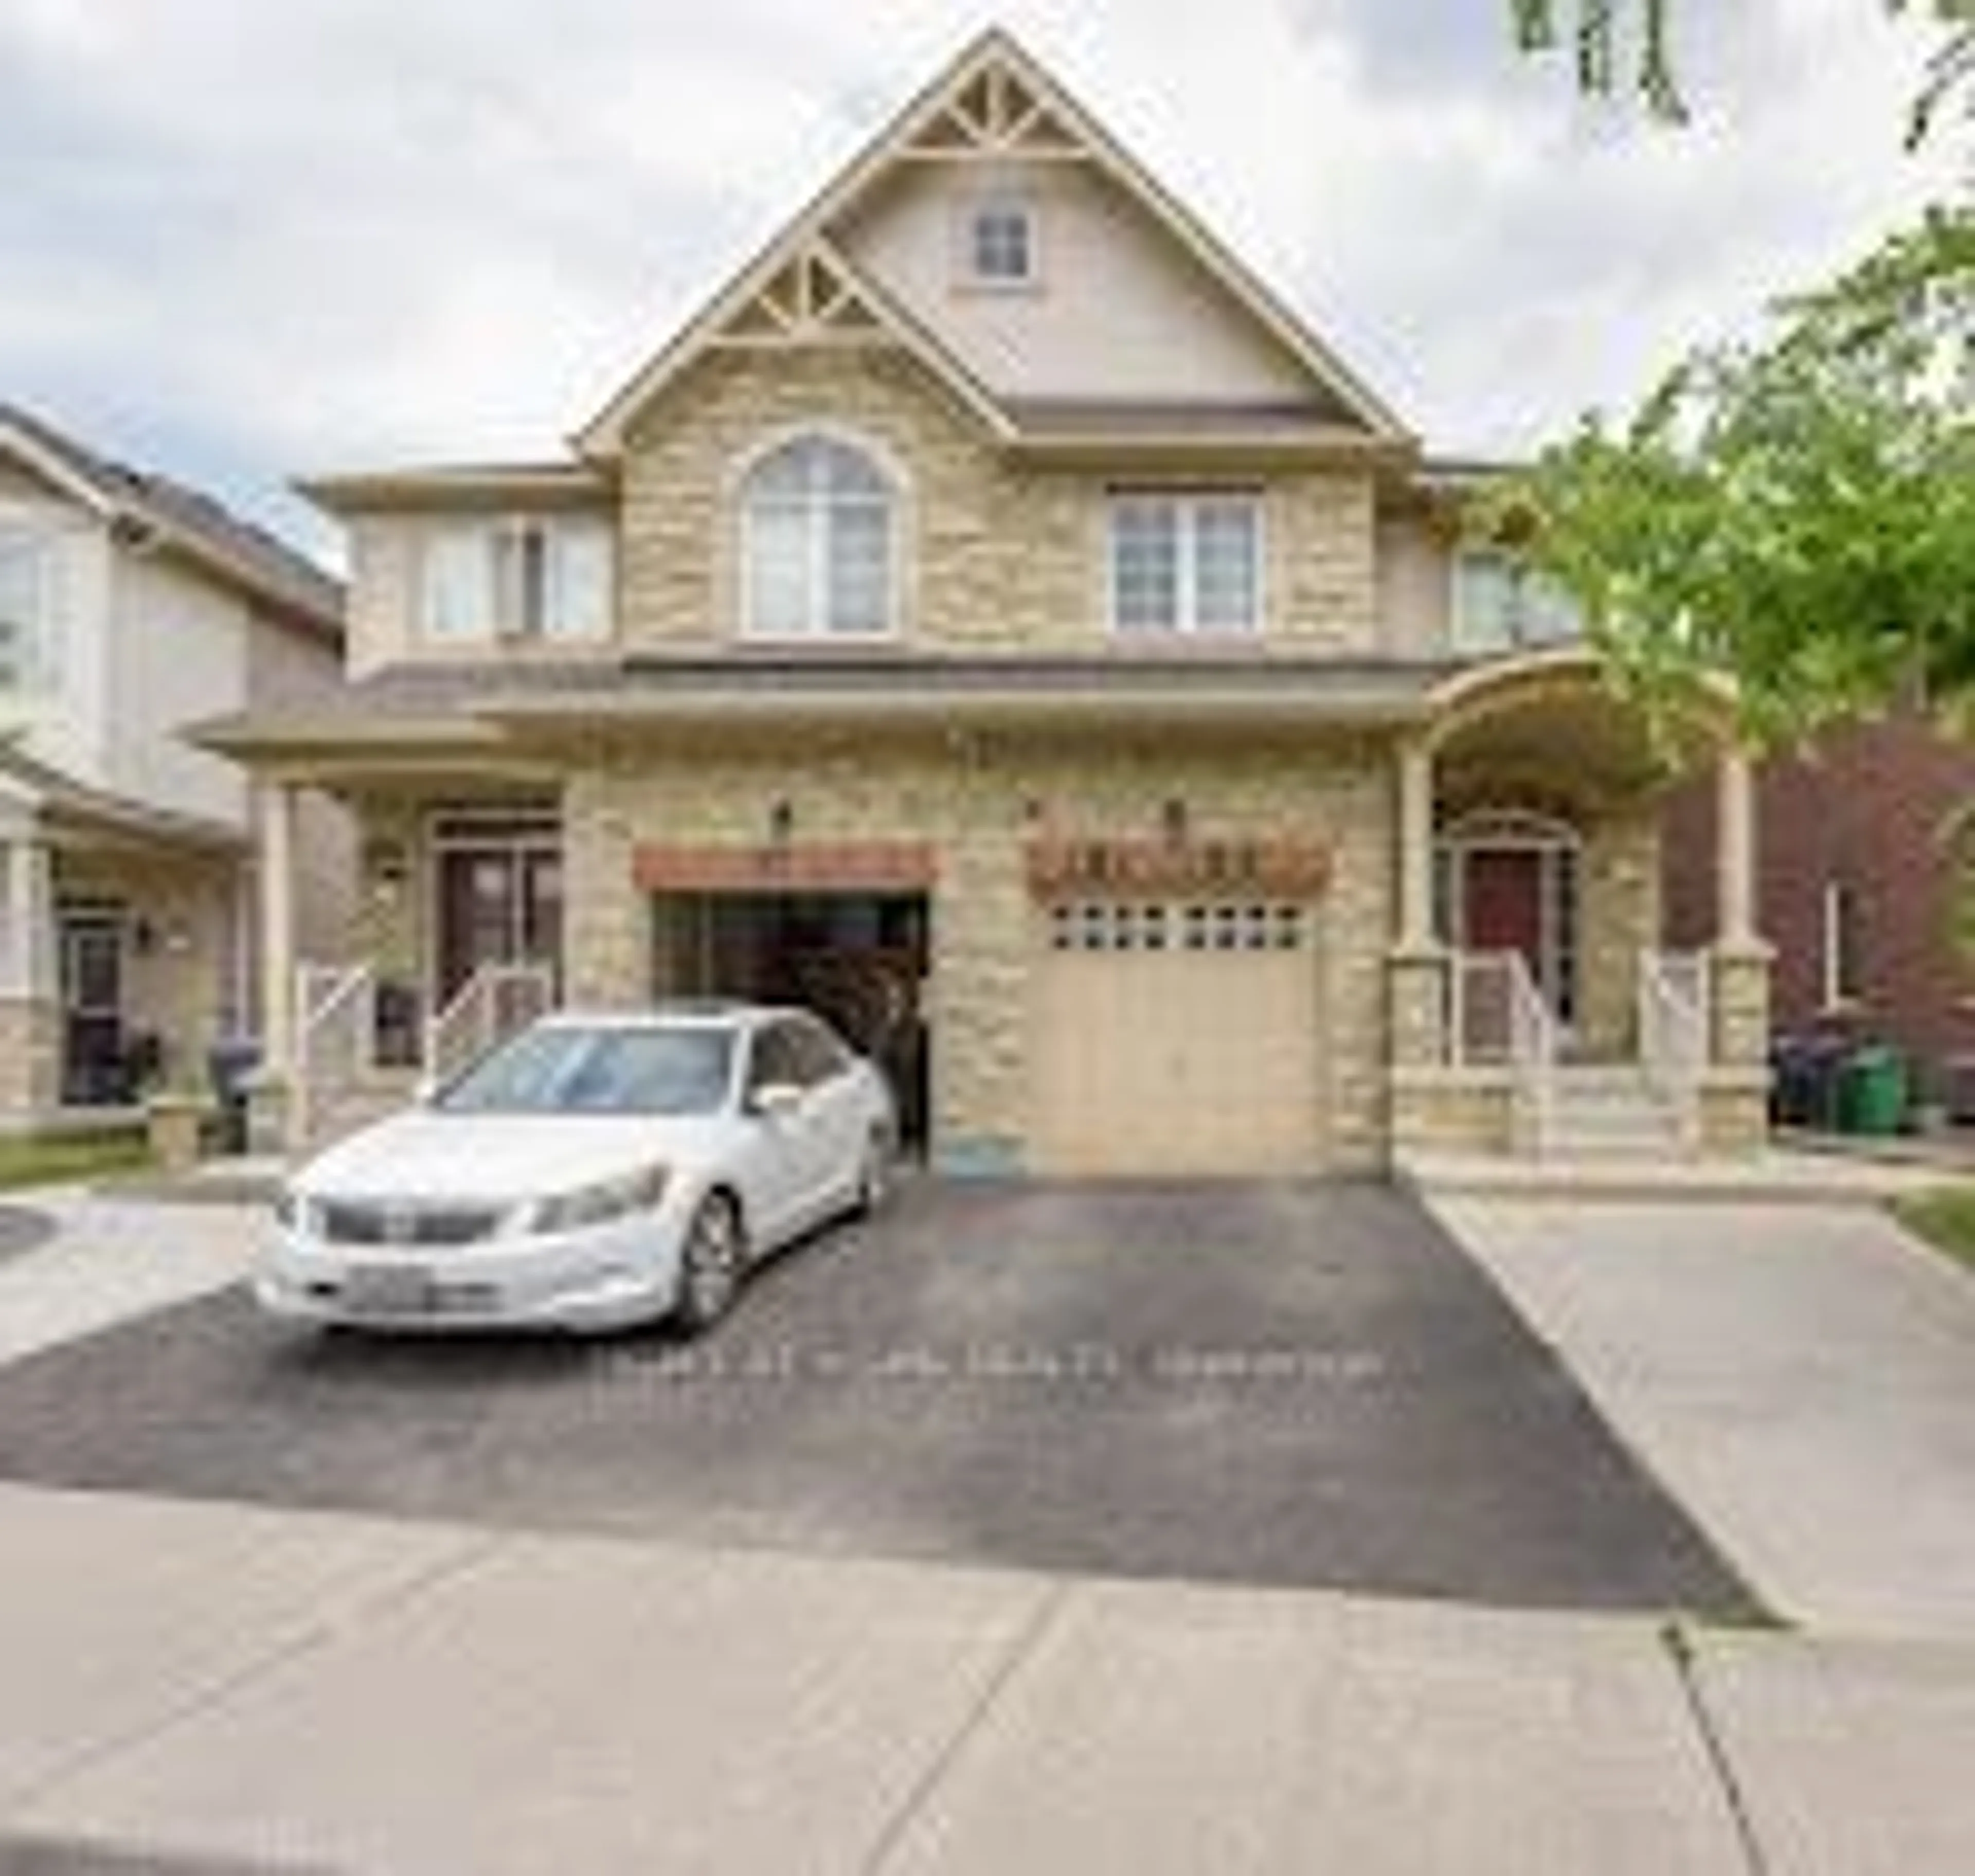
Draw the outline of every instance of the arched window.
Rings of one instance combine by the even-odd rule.
[[[748,636],[775,638],[882,636],[895,629],[895,495],[890,478],[871,456],[848,442],[810,433],[775,448],[751,470],[742,488],[743,629]]]

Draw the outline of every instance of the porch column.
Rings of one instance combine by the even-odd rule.
[[[1433,819],[1434,764],[1431,746],[1422,737],[1402,743],[1396,754],[1397,830],[1395,932],[1387,961],[1388,1068],[1392,1076],[1393,1145],[1402,1150],[1422,1142],[1431,1133],[1431,1092],[1411,1083],[1415,1074],[1435,1075],[1446,1064],[1448,1042],[1447,1013],[1449,959],[1433,930]]]
[[[261,1025],[264,1066],[270,1073],[285,1078],[293,1069],[295,1043],[294,983],[297,964],[296,899],[297,789],[292,783],[267,784],[260,792],[259,889],[261,925]]]
[[[46,844],[34,838],[18,838],[8,842],[0,854],[4,859],[4,905],[0,905],[0,997],[25,1002],[52,1001],[58,993],[51,857]]]
[[[1733,747],[1723,752],[1717,768],[1717,940],[1724,948],[1742,950],[1756,942],[1756,842],[1754,784],[1750,762],[1743,751]]]
[[[1434,770],[1431,751],[1423,740],[1416,738],[1405,742],[1399,750],[1398,772],[1399,856],[1398,948],[1403,951],[1422,951],[1433,946],[1433,813]]]

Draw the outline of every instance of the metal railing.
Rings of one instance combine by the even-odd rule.
[[[374,1067],[376,978],[373,964],[349,965],[300,964],[297,970],[295,1056],[292,1123],[296,1138],[304,1142],[313,1138],[317,1122],[341,1095],[362,1086]]]
[[[1457,953],[1451,961],[1446,1027],[1448,1059],[1451,1066],[1506,1069],[1511,1086],[1514,1135],[1520,1150],[1540,1153],[1550,1135],[1556,1096],[1556,1071],[1560,1049],[1559,1026],[1520,951]]]
[[[449,1079],[501,1041],[553,1009],[556,1000],[554,971],[544,964],[482,964],[426,1028],[422,1066],[427,1079],[441,1082]]]
[[[1642,951],[1638,968],[1637,1017],[1641,1068],[1648,1084],[1671,1112],[1683,1142],[1691,1142],[1699,1137],[1700,1087],[1710,1054],[1709,961],[1705,953]]]

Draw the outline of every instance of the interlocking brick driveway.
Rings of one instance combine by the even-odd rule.
[[[771,1546],[1118,1573],[1403,1591],[1519,1604],[1747,1612],[1747,1595],[1694,1527],[1617,1444],[1556,1359],[1531,1336],[1467,1257],[1407,1197],[1369,1184],[963,1188],[922,1181],[874,1225],[829,1234],[765,1272],[733,1319],[697,1348],[649,1335],[603,1343],[384,1341],[298,1332],[261,1321],[239,1291],[173,1309],[0,1372],[0,1477]]]

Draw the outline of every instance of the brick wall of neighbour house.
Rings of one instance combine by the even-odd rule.
[[[58,1017],[51,1002],[0,998],[0,1125],[18,1118],[33,1116],[51,1109],[58,1100],[60,1069]]]
[[[873,349],[785,355],[766,366],[757,356],[708,356],[663,395],[634,428],[623,468],[619,608],[623,637],[629,648],[704,648],[731,639],[740,613],[735,486],[754,453],[780,434],[813,422],[855,431],[887,451],[904,479],[906,638],[921,645],[979,652],[1096,650],[1106,642],[1105,476],[1013,467],[997,455],[974,419],[956,409],[916,364],[898,353]],[[1375,634],[1371,481],[1363,475],[1303,473],[1270,479],[1266,514],[1270,649],[1367,649]]]
[[[1388,764],[1376,751],[1345,738],[1291,745],[1200,747],[1119,737],[1099,744],[1005,741],[935,746],[905,741],[777,739],[772,747],[626,747],[573,767],[565,797],[570,994],[578,1001],[636,1002],[653,989],[653,906],[633,880],[633,855],[641,840],[759,846],[775,803],[789,803],[797,844],[876,839],[925,841],[938,856],[928,1012],[933,1031],[935,1143],[947,1153],[1019,1161],[1027,1122],[1027,997],[1043,925],[1025,876],[1024,848],[1040,828],[1092,835],[1157,833],[1162,803],[1182,797],[1201,838],[1294,832],[1333,843],[1335,871],[1321,902],[1323,939],[1312,966],[1325,973],[1326,1086],[1313,1093],[1327,1108],[1334,1161],[1366,1166],[1382,1158],[1385,1136],[1382,962],[1390,921],[1392,809]]]
[[[55,883],[59,897],[113,901],[147,934],[148,943],[128,948],[125,969],[125,1020],[130,1031],[155,1033],[166,1045],[166,1073],[204,1083],[206,1049],[236,1014],[232,1006],[241,975],[236,908],[239,872],[234,860],[123,852],[112,855],[70,853],[58,856]]]
[[[1930,1092],[1947,1058],[1975,1050],[1975,961],[1963,957],[1952,937],[1957,878],[1967,876],[1950,834],[1957,815],[1975,809],[1975,748],[1905,717],[1833,734],[1812,760],[1786,756],[1765,764],[1759,780],[1760,930],[1776,950],[1772,995],[1775,1032],[1782,1036],[1833,1025],[1852,1034],[1891,1041],[1920,1061]],[[1683,788],[1669,804],[1666,826],[1666,889],[1673,942],[1703,943],[1714,935],[1715,837],[1713,784],[1703,778]],[[1854,894],[1862,997],[1855,1007],[1835,1012],[1825,1007],[1823,964],[1824,888],[1835,880]]]

